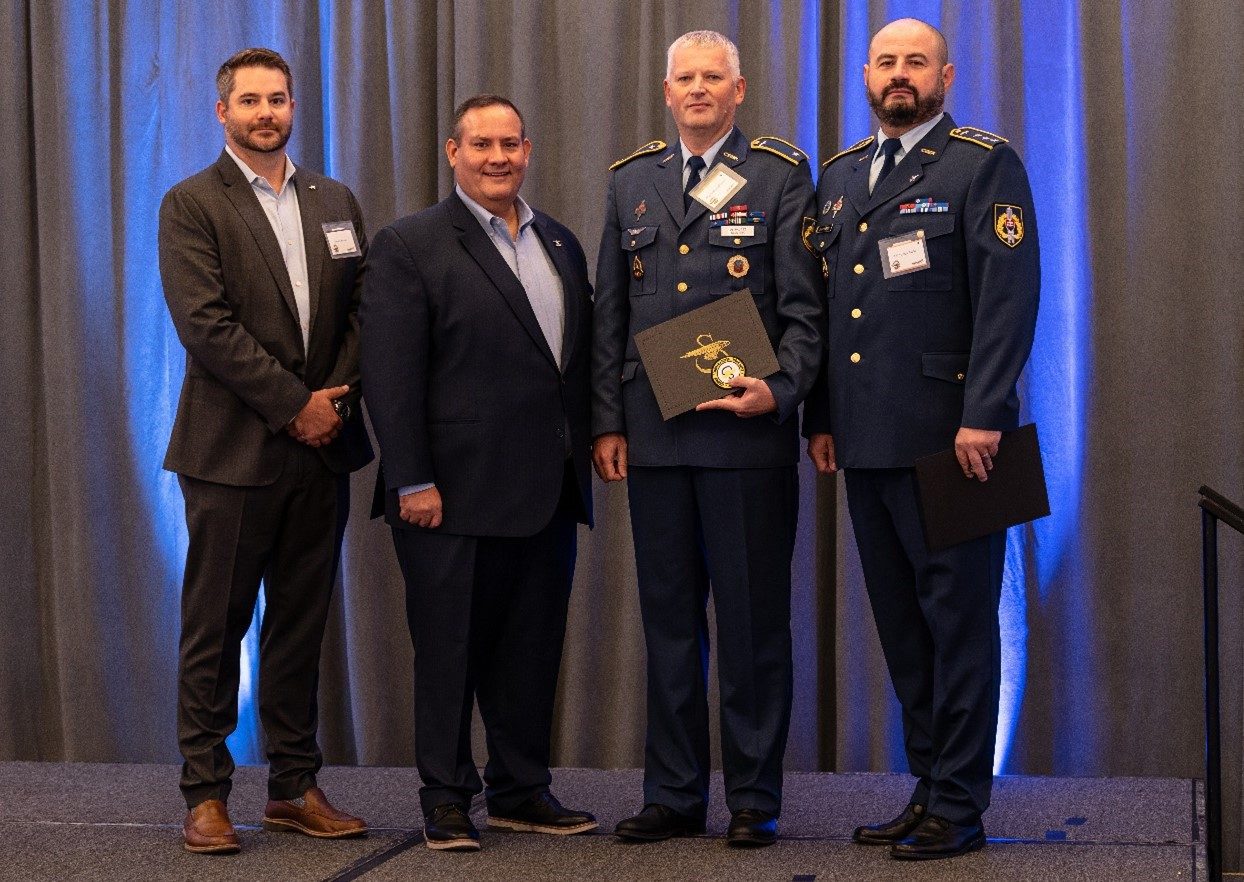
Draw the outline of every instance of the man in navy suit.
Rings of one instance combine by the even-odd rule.
[[[1035,216],[1028,180],[1020,160],[1003,138],[979,129],[957,126],[941,108],[955,75],[941,33],[923,22],[906,18],[889,24],[873,37],[864,71],[870,102],[880,122],[880,131],[825,162],[816,195],[820,214],[809,241],[821,258],[828,299],[829,331],[824,373],[804,408],[809,455],[823,474],[844,468],[849,507],[867,587],[887,665],[903,711],[904,741],[916,786],[906,808],[893,821],[857,828],[855,842],[890,846],[893,857],[913,859],[953,856],[984,845],[981,816],[989,804],[1000,677],[998,608],[1005,550],[1005,531],[933,553],[926,547],[918,514],[913,464],[919,456],[954,447],[966,479],[987,480],[1003,431],[1017,427],[1020,412],[1016,385],[1033,343],[1039,288],[1039,262]]]
[[[720,33],[699,30],[679,37],[668,50],[665,97],[678,131],[675,145],[655,140],[612,166],[598,265],[593,383],[594,463],[604,481],[627,479],[647,661],[647,733],[643,811],[617,825],[616,835],[639,842],[704,832],[709,777],[706,604],[711,586],[715,607],[721,699],[721,742],[727,801],[733,817],[726,838],[731,846],[765,846],[775,841],[781,805],[782,767],[791,707],[790,566],[797,520],[799,438],[796,411],[815,379],[821,356],[822,297],[818,266],[800,239],[812,221],[812,180],[804,154],[774,136],[748,140],[733,122],[746,90],[735,45]],[[663,422],[634,341],[636,333],[746,287],[750,290],[781,367],[768,378],[737,377],[738,393]],[[732,177],[744,183],[715,213],[690,194],[699,180]]]
[[[477,849],[480,837],[468,816],[471,799],[482,787],[470,750],[472,703],[476,697],[485,723],[489,756],[484,775],[490,827],[569,835],[597,827],[591,814],[564,808],[550,792],[549,754],[553,708],[576,551],[577,523],[591,523],[588,363],[592,307],[584,253],[572,232],[519,197],[531,149],[518,109],[503,97],[482,94],[459,105],[446,152],[454,171],[455,191],[435,206],[390,224],[373,241],[360,311],[361,365],[367,405],[382,453],[377,488],[406,584],[408,623],[415,651],[416,761],[424,783],[420,793],[428,848]]]

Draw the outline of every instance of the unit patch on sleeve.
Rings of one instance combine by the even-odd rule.
[[[1024,235],[1024,226],[1022,216],[1022,210],[1019,206],[994,203],[995,219],[994,231],[999,239],[1010,248],[1015,248],[1022,242]]]

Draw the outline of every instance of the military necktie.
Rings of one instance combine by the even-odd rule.
[[[689,211],[692,201],[691,190],[701,181],[701,173],[705,166],[705,161],[701,156],[693,155],[688,159],[687,164],[689,172],[686,184],[684,188],[684,211]]]
[[[882,144],[880,149],[884,156],[884,160],[872,188],[874,191],[894,168],[896,164],[895,159],[895,155],[901,148],[901,141],[897,138],[888,138]]]

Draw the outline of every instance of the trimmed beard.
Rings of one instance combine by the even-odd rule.
[[[931,119],[943,110],[945,98],[945,89],[940,78],[931,93],[923,95],[909,81],[901,85],[913,93],[914,101],[894,106],[888,106],[884,103],[886,95],[897,87],[895,83],[887,85],[880,95],[868,90],[868,100],[871,108],[881,123],[890,128],[907,129]]]
[[[287,128],[283,130],[275,123],[269,126],[258,126],[254,128],[270,128],[278,132],[277,141],[271,146],[265,145],[251,138],[249,129],[243,131],[233,126],[229,126],[229,133],[239,145],[254,152],[263,154],[274,153],[284,148],[290,139],[292,132],[292,124]]]

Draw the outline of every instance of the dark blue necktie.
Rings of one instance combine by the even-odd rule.
[[[684,197],[684,212],[689,211],[692,201],[691,190],[701,181],[701,173],[705,166],[705,161],[701,156],[693,155],[688,159],[687,164],[689,172],[683,195]]]
[[[895,155],[902,146],[899,138],[888,138],[882,144],[880,149],[884,156],[884,160],[873,186],[874,191],[894,168],[896,164],[895,159]]]

